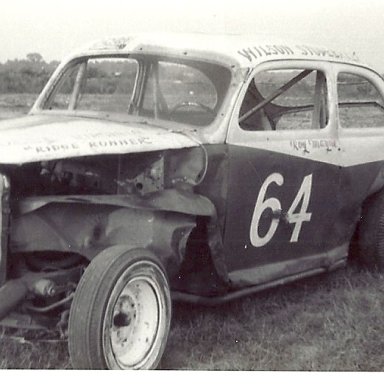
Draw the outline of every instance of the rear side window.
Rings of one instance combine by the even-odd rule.
[[[318,129],[324,128],[327,124],[329,119],[328,98],[326,75],[321,70],[305,69],[278,69],[264,71],[257,74],[250,84],[241,107],[239,117],[239,125],[245,130],[295,130]]]
[[[382,97],[374,84],[364,77],[354,74],[342,72],[338,74],[337,84],[338,96],[339,120],[341,127],[348,128],[383,127],[384,127],[384,105]]]

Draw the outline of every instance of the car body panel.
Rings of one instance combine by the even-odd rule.
[[[99,203],[96,211],[93,204],[69,203],[49,203],[41,208],[14,218],[14,224],[11,233],[10,250],[15,253],[42,252],[72,252],[83,255],[91,259],[103,250],[114,245],[127,245],[130,249],[143,248],[149,249],[157,255],[167,270],[169,278],[173,278],[178,271],[182,260],[179,247],[183,238],[187,239],[195,224],[192,216],[156,210],[146,210],[135,208],[127,208]]]
[[[16,164],[83,156],[132,153],[154,151],[164,149],[172,149],[192,147],[198,145],[195,141],[184,135],[159,128],[125,124],[107,121],[99,121],[95,119],[45,115],[39,116],[35,115],[17,119],[11,125],[7,122],[0,123],[0,145],[4,148],[12,147],[12,151],[0,150],[0,164]]]

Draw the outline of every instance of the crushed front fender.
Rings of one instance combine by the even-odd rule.
[[[19,214],[13,217],[10,238],[10,249],[12,253],[45,252],[61,252],[76,253],[84,256],[90,260],[105,248],[115,245],[126,245],[132,248],[146,248],[153,251],[161,260],[171,278],[176,274],[183,258],[187,241],[191,232],[196,225],[196,216],[214,214],[214,208],[209,200],[187,192],[169,191],[168,195],[164,193],[158,194],[151,199],[140,199],[140,205],[128,196],[121,197],[117,196],[94,196],[77,198],[69,196],[25,199],[21,204]]]

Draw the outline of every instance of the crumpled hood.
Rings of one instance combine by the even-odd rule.
[[[185,135],[148,125],[131,123],[119,123],[88,118],[57,115],[40,115],[33,115],[11,120],[0,121],[0,164],[16,164],[72,157],[108,154],[120,154],[192,147],[197,146],[196,142]]]

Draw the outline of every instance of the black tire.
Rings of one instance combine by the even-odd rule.
[[[358,255],[359,259],[364,265],[370,269],[384,272],[384,192],[379,192],[367,200],[364,204],[362,209],[361,220],[358,229],[358,234],[357,238],[358,244]]]
[[[103,251],[94,258],[84,273],[78,285],[70,311],[69,326],[69,350],[72,366],[76,369],[154,369],[158,365],[166,344],[170,326],[171,316],[171,301],[168,281],[165,273],[158,259],[149,251],[142,249],[128,250],[124,247],[114,246]]]

